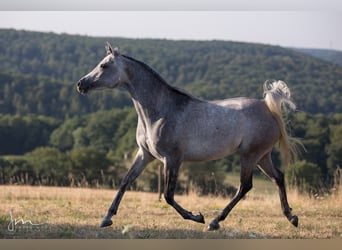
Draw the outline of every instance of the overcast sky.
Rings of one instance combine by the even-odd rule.
[[[259,11],[261,10],[250,10],[218,11],[89,11],[0,11],[0,28],[10,28],[73,34],[77,34],[93,36],[105,36],[135,38],[152,38],[210,40],[216,39],[259,43],[292,47],[333,49],[342,51],[342,14],[340,10],[335,11],[330,9],[326,10],[284,11],[275,10]]]

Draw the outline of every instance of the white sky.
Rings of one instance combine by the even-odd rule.
[[[342,51],[342,13],[341,9],[334,10],[330,9],[319,10],[314,8],[304,11],[300,10],[290,11],[269,10],[265,11],[255,10],[215,11],[129,11],[115,11],[109,11],[0,11],[0,28],[11,28],[38,31],[50,31],[58,33],[79,34],[93,36],[105,36],[135,38],[159,38],[174,39],[211,40],[216,39],[259,43],[293,47],[333,49]]]

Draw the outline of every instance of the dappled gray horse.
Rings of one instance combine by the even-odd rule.
[[[159,160],[164,164],[165,180],[164,198],[184,219],[205,223],[202,213],[194,214],[186,210],[174,200],[174,195],[179,169],[183,161],[207,161],[222,158],[239,151],[241,168],[240,177],[240,187],[232,200],[223,210],[209,225],[208,230],[215,230],[219,228],[219,222],[225,219],[231,210],[238,202],[252,187],[253,168],[257,166],[278,185],[282,211],[294,226],[298,226],[298,217],[292,214],[286,196],[283,173],[272,165],[271,153],[275,143],[279,142],[281,152],[285,161],[290,160],[295,152],[294,139],[287,135],[285,128],[285,122],[282,115],[282,108],[296,109],[290,98],[290,92],[285,83],[281,81],[266,82],[264,86],[265,90],[265,98],[261,100],[246,98],[236,98],[210,102],[199,99],[171,86],[159,75],[146,64],[130,57],[121,54],[108,43],[106,47],[107,55],[90,73],[81,78],[77,84],[77,90],[81,93],[85,94],[91,90],[108,89],[119,87],[125,88],[130,94],[138,116],[136,138],[139,148],[132,165],[127,174],[122,181],[118,192],[100,226],[103,227],[112,225],[111,217],[116,214],[120,202],[127,188],[141,173],[149,162],[155,159]]]

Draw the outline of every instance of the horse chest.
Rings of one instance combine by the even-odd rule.
[[[141,126],[138,126],[137,136],[138,144],[143,147],[148,151],[156,158],[162,160],[165,156],[169,154],[169,150],[174,143],[174,138],[172,138],[172,134],[173,134],[170,130],[170,126],[166,126],[164,119],[160,119],[155,122],[151,124],[142,123]]]

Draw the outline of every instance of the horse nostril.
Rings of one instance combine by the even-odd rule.
[[[87,87],[87,85],[84,80],[83,82],[82,79],[77,82],[77,86],[76,88],[79,93],[86,94],[88,91],[89,87]]]

